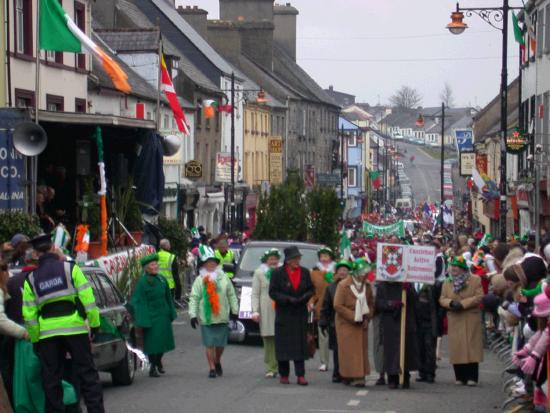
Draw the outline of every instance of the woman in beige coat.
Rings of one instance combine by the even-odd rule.
[[[262,263],[253,275],[252,292],[252,319],[260,325],[260,333],[262,337],[264,348],[264,360],[266,367],[266,378],[273,378],[277,377],[278,365],[275,353],[275,313],[274,304],[269,295],[269,287],[272,271],[279,266],[280,252],[274,248],[265,252],[261,259]]]
[[[440,301],[441,306],[448,310],[448,329],[450,361],[453,365],[457,385],[477,386],[479,370],[479,363],[483,361],[483,343],[480,304],[483,298],[483,291],[480,278],[471,276],[464,256],[458,256],[453,259],[450,268],[451,278],[443,283]]]
[[[334,298],[335,324],[338,347],[339,371],[341,377],[355,387],[365,387],[365,377],[370,374],[370,366],[368,356],[368,324],[373,315],[374,307],[374,300],[372,288],[366,280],[365,270],[358,269],[338,284]]]

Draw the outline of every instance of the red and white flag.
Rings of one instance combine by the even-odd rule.
[[[176,93],[164,59],[164,55],[161,55],[161,90],[164,91],[165,95],[168,100],[174,116],[179,131],[185,134],[185,135],[189,135],[190,133],[185,116],[180,104]]]

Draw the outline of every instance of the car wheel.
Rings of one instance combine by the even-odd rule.
[[[134,379],[137,366],[137,356],[132,352],[126,349],[126,354],[125,356],[118,366],[111,370],[111,374],[112,380],[114,385],[119,385],[126,386],[132,384]]]

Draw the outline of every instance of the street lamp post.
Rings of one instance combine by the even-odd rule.
[[[506,224],[507,208],[507,192],[506,177],[507,161],[505,141],[507,130],[507,98],[508,90],[507,79],[508,75],[507,70],[508,46],[508,19],[510,10],[522,10],[522,7],[510,7],[509,0],[502,0],[502,7],[461,8],[457,2],[456,11],[451,14],[452,21],[447,26],[448,30],[452,33],[457,35],[463,33],[467,26],[463,21],[465,11],[468,17],[475,13],[484,20],[488,24],[502,32],[502,58],[500,94],[501,104],[500,127],[501,140],[500,175],[500,183],[499,187],[500,195],[500,237],[502,241],[506,241],[507,223]],[[498,26],[501,21],[502,27]]]

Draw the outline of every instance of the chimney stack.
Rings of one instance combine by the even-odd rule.
[[[278,43],[295,62],[296,60],[296,47],[297,15],[299,14],[298,10],[289,3],[283,5],[275,4],[273,10],[273,22],[275,27],[274,34],[274,41]]]
[[[262,22],[266,21],[272,23],[273,21],[273,0],[219,0],[220,10],[220,20],[223,20],[237,22],[249,21],[256,22]]]
[[[207,39],[207,18],[208,12],[202,9],[197,6],[185,6],[187,7],[178,6],[177,11],[186,21],[188,23],[204,38]]]

